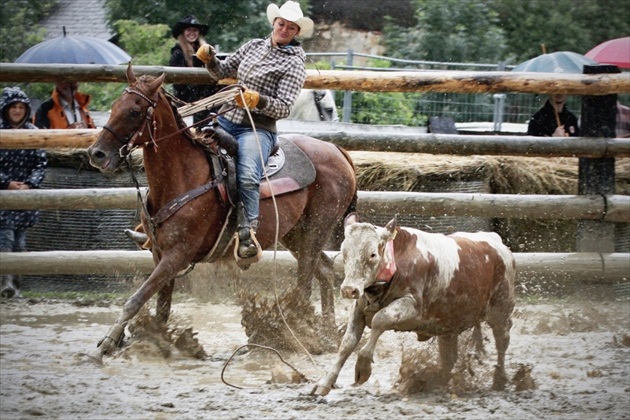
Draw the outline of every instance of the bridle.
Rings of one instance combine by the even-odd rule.
[[[102,128],[113,135],[121,145],[119,152],[119,156],[124,157],[127,155],[133,150],[132,141],[135,136],[142,136],[147,126],[151,141],[155,144],[154,132],[156,131],[156,124],[153,116],[154,110],[157,106],[157,102],[138,90],[132,88],[129,86],[125,88],[124,93],[134,94],[139,96],[147,102],[149,106],[146,110],[142,121],[134,131],[126,136],[123,136],[116,132],[112,127],[106,124]]]
[[[315,105],[318,112],[319,116],[322,121],[326,121],[326,117],[327,117],[326,111],[323,107],[323,106],[322,102],[326,95],[326,91],[320,91],[314,90],[313,92]]]

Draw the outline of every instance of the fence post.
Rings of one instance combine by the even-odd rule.
[[[611,138],[615,137],[617,94],[612,95],[590,96],[583,96],[582,100],[581,121],[581,136]],[[583,195],[595,194],[606,195],[615,194],[615,158],[579,158],[578,179],[578,194]],[[615,243],[615,225],[608,222],[579,220],[577,228],[577,240],[576,247],[577,251],[586,251],[607,253],[614,252]],[[587,74],[620,73],[618,67],[609,65],[597,65],[591,66],[585,65],[582,73]]]
[[[493,95],[494,102],[493,123],[493,130],[496,132],[501,132],[502,124],[504,116],[505,101],[506,95],[503,93]],[[505,61],[500,61],[497,65],[497,71],[504,71],[506,65]]]
[[[343,112],[342,121],[346,123],[350,122],[350,120],[352,109],[352,91],[344,91]],[[347,55],[347,66],[353,66],[353,50],[348,48]]]

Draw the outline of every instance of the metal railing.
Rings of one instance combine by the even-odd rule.
[[[413,106],[417,113],[430,117],[451,117],[457,122],[492,122],[494,131],[501,132],[502,123],[511,123],[526,124],[533,114],[543,106],[547,95],[515,94],[469,94],[447,93],[423,93],[407,100],[414,101]],[[495,64],[479,63],[439,62],[402,59],[378,55],[358,53],[350,49],[346,52],[319,52],[305,54],[310,58],[330,58],[331,69],[351,71],[355,70],[387,72],[406,71],[419,71],[440,69],[449,70],[485,70],[508,71],[513,69],[516,65],[507,65],[504,61]],[[353,118],[359,110],[352,103],[352,91],[346,91],[335,96],[337,100],[342,102],[342,122],[357,122]],[[365,62],[372,60],[386,61],[397,67],[378,67],[367,65],[355,65],[356,58],[360,58]],[[567,107],[579,117],[581,105],[580,97],[568,97]],[[411,121],[395,121],[400,124],[412,125]],[[338,59],[344,59],[343,64],[337,63]]]

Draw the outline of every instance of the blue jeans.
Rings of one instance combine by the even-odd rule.
[[[26,251],[26,229],[12,229],[4,228],[0,230],[0,252],[22,252]],[[20,291],[20,277],[11,275],[1,275],[1,290],[2,296],[10,297],[21,296]]]
[[[256,132],[250,127],[235,124],[228,120],[222,117],[218,117],[218,121],[221,127],[232,135],[237,139],[239,147],[236,165],[237,177],[237,184],[242,202],[244,206],[247,218],[250,223],[256,221],[259,215],[260,181],[263,174],[263,170],[274,147],[277,142],[277,134],[261,129],[257,129]],[[261,157],[261,149],[262,153],[263,160]]]
[[[26,251],[26,229],[8,229],[0,229],[0,252],[22,252]]]

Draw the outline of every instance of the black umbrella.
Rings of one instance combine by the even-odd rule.
[[[63,36],[44,41],[30,48],[19,57],[15,62],[18,63],[29,63],[46,64],[50,63],[73,64],[101,64],[116,65],[128,62],[132,59],[126,52],[114,44],[108,41],[92,37],[76,35],[77,36],[66,36],[65,27],[63,29]]]

